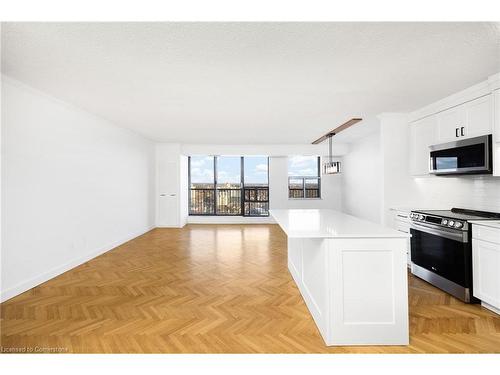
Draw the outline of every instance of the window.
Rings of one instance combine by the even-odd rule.
[[[253,156],[251,157],[243,157],[244,172],[244,202],[243,207],[245,216],[268,216],[269,204],[268,162],[268,157]]]
[[[189,161],[189,211],[190,215],[248,216],[268,216],[269,202],[268,167],[268,158],[259,156],[190,156]]]
[[[306,199],[321,198],[320,157],[314,156],[294,156],[288,158],[288,186],[289,198],[294,199]]]
[[[219,156],[215,158],[216,162],[216,215],[241,215],[241,184],[242,186],[241,177],[241,157],[236,157]]]
[[[215,214],[215,169],[214,158],[210,156],[194,156],[189,158],[190,184],[190,214],[201,215],[211,215]]]

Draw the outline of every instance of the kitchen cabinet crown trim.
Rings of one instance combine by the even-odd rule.
[[[421,108],[410,113],[409,118],[410,123],[438,113],[443,111],[463,104],[478,98],[491,94],[496,89],[500,88],[500,72],[491,76],[486,80],[470,87],[455,93]]]
[[[498,74],[493,75],[488,78],[488,83],[492,91],[500,89],[500,73],[496,73]]]
[[[468,102],[491,94],[488,83],[486,81],[479,84],[442,99],[409,114],[409,123],[414,122],[422,119],[461,105]]]

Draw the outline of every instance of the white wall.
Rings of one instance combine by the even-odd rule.
[[[381,223],[386,224],[391,224],[393,216],[389,208],[400,207],[407,207],[417,203],[418,201],[415,195],[413,179],[410,174],[410,156],[409,152],[410,142],[410,130],[407,125],[408,121],[408,115],[397,113],[385,113],[378,116],[380,123],[380,147],[382,170],[381,176],[383,177],[381,195],[382,193],[382,214]]]
[[[342,158],[342,210],[349,214],[375,222],[381,222],[383,205],[383,198],[382,194],[383,184],[383,173],[380,146],[380,133],[376,132],[365,137],[350,145],[350,152]]]
[[[321,175],[321,199],[288,199],[288,157],[270,157],[269,164],[269,188],[270,209],[291,209],[314,208],[341,209],[342,189],[342,174],[334,175]]]
[[[188,198],[188,190],[189,186],[188,181],[188,157],[184,155],[181,155],[180,158],[179,170],[180,174],[180,190],[179,194],[180,204],[180,228],[187,224],[187,220],[189,211]]]
[[[154,224],[153,180],[154,176],[154,146],[152,142],[101,119],[32,89],[16,81],[2,77],[2,256],[1,295],[3,300],[18,294],[149,230]]]
[[[181,153],[185,155],[248,155],[286,156],[289,155],[328,155],[328,145],[326,141],[318,145],[306,144],[265,144],[253,145],[249,144],[241,145],[221,145],[199,144],[181,144]],[[335,142],[333,149],[335,156],[341,156],[347,153],[349,148],[348,144]]]

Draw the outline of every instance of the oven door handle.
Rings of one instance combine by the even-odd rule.
[[[434,228],[424,225],[418,223],[412,222],[411,227],[412,229],[435,235],[453,240],[464,243],[468,243],[468,233],[461,231],[452,231],[445,228],[439,229]]]

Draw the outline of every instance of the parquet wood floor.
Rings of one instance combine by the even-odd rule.
[[[59,350],[63,352],[88,353],[500,353],[500,317],[478,305],[467,305],[420,280],[410,276],[410,346],[344,347],[326,347],[287,269],[286,236],[277,225],[189,225],[182,229],[156,229],[16,297],[1,304],[1,344],[3,352],[18,348],[29,348],[42,351]]]

